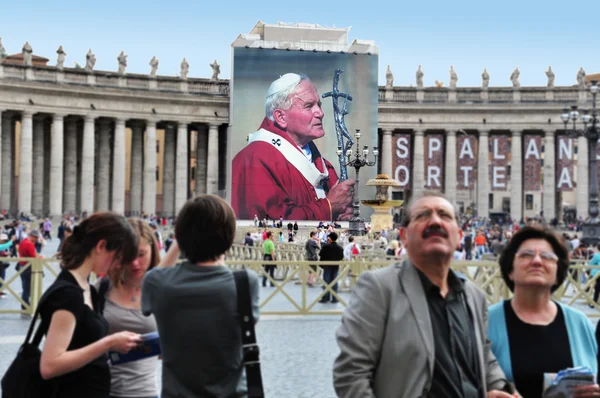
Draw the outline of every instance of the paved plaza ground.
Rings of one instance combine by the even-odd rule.
[[[340,322],[340,315],[283,316],[263,315],[257,326],[257,333],[261,351],[263,378],[267,397],[292,397],[296,398],[313,397],[326,398],[335,397],[332,385],[332,363],[338,352],[335,336],[335,332]],[[0,375],[4,374],[24,338],[29,322],[17,314],[0,314]],[[294,311],[294,307],[282,294],[278,292],[262,311]],[[290,282],[284,290],[298,303],[301,299],[301,287]],[[0,309],[19,309],[19,304],[14,297],[10,296],[0,300]],[[313,311],[342,310],[341,304],[315,304]],[[55,253],[58,241],[54,240],[47,244],[43,253],[45,257],[50,257]],[[307,299],[309,303],[316,299],[322,289],[315,288],[307,289]],[[261,288],[261,301],[274,291],[274,287]],[[49,286],[55,277],[49,272],[45,272],[44,287]],[[595,311],[582,304],[577,303],[575,307],[587,313]],[[11,287],[20,294],[20,279]],[[14,274],[14,266],[7,269],[7,278]],[[343,299],[348,300],[349,293],[341,293]],[[160,384],[160,365],[156,377]],[[591,319],[596,324],[596,318]]]
[[[267,397],[315,397],[324,398],[335,397],[332,385],[332,363],[338,351],[335,339],[335,331],[340,322],[340,316],[332,315],[319,316],[263,316],[257,326],[257,335],[260,346],[265,392]],[[19,314],[0,314],[0,376],[4,374],[24,339],[30,321],[22,318]],[[279,292],[268,305],[269,311],[293,311],[293,306]],[[10,296],[0,300],[0,309],[18,309],[19,305],[16,299]],[[50,258],[55,252],[59,240],[54,240],[46,245],[43,255]],[[290,286],[287,290],[298,301],[301,293],[300,286]],[[45,272],[44,287],[52,283],[53,277],[50,272]],[[342,308],[332,305],[317,304],[316,310]],[[261,298],[276,289],[269,287],[261,289]],[[20,279],[10,286],[20,295]],[[308,289],[309,297],[317,297],[320,289]],[[15,270],[13,264],[7,271],[7,278],[14,274]],[[160,384],[160,365],[156,377]]]

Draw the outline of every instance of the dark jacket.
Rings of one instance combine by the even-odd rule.
[[[321,261],[340,261],[344,259],[343,248],[336,242],[331,242],[333,243],[323,245],[319,254]]]

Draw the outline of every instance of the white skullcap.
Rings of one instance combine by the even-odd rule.
[[[267,98],[273,95],[281,92],[285,90],[298,85],[301,80],[301,76],[295,73],[286,73],[274,81],[270,84],[267,94]]]

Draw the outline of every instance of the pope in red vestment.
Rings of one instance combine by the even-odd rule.
[[[233,160],[232,173],[232,206],[239,219],[252,219],[256,213],[260,219],[267,216],[273,219],[280,217],[289,220],[334,220],[329,200],[325,198],[317,198],[315,188],[281,152],[268,142],[256,141],[251,143],[238,153]],[[321,161],[321,155],[313,142],[309,143],[312,154],[312,160],[321,173],[328,172],[329,176],[321,185],[326,194],[338,181],[338,177],[334,168],[328,160]],[[299,152],[303,152],[293,142],[285,131],[278,128],[273,121],[265,118],[260,127],[279,136],[293,144]],[[323,170],[323,162],[327,170]]]

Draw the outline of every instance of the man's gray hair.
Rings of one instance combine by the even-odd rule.
[[[458,225],[458,211],[455,203],[450,202],[448,198],[442,193],[437,191],[424,191],[422,194],[411,197],[406,207],[400,224],[402,227],[406,227],[409,225],[411,218],[411,209],[414,204],[419,200],[428,197],[438,197],[444,199],[450,203],[454,212],[455,221]]]
[[[305,74],[299,74],[300,79],[296,85],[293,85],[266,98],[265,107],[265,115],[269,120],[274,121],[273,113],[277,109],[287,110],[291,107],[293,99],[292,94],[294,94],[298,86],[304,81],[311,81]]]

